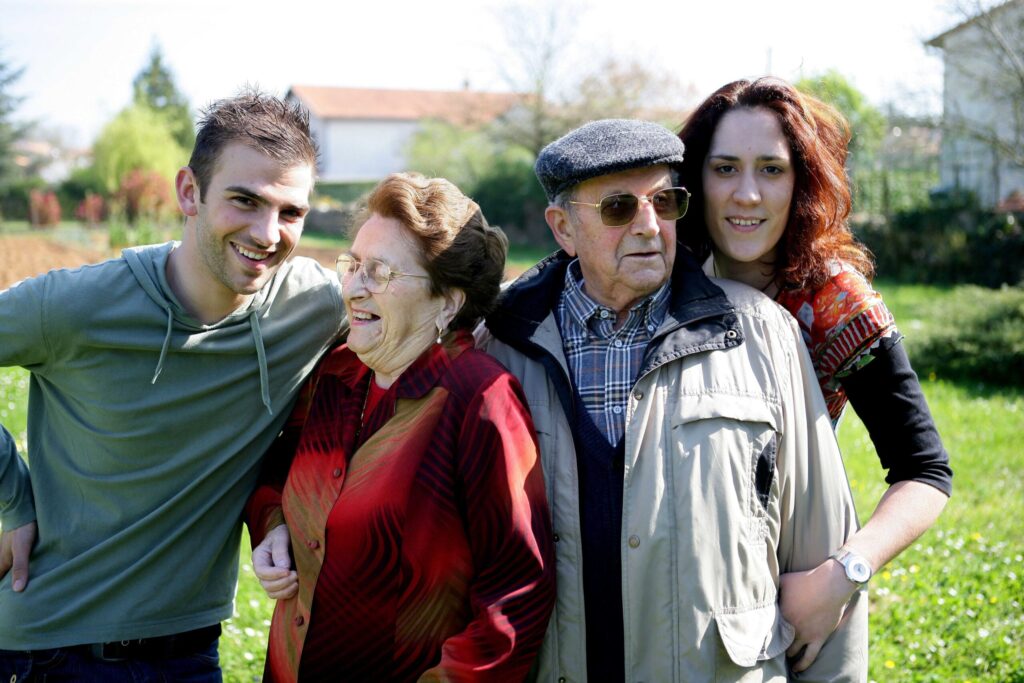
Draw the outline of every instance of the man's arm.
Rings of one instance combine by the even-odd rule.
[[[36,537],[35,511],[28,469],[18,454],[14,439],[6,429],[0,426],[0,529],[0,579],[12,569],[12,587],[15,592],[20,592],[27,586],[29,575],[29,556]]]
[[[790,359],[776,366],[788,374],[780,380],[790,385],[782,397],[785,429],[780,447],[778,471],[780,477],[782,522],[779,550],[780,573],[820,571],[819,566],[855,532],[858,524],[851,493],[831,423],[817,384],[809,357],[792,320],[793,334],[785,342]],[[850,584],[848,590],[852,597],[843,614],[820,615],[829,628],[838,621],[838,628],[827,638],[815,639],[799,633],[790,654],[807,647],[798,659],[791,662],[795,669],[804,667],[800,681],[866,681],[868,661],[867,636],[867,592]],[[839,565],[829,561],[825,566],[831,571]]]

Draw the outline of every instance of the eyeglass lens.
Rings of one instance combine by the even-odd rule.
[[[611,227],[618,227],[630,223],[636,215],[639,207],[640,198],[632,194],[625,193],[606,196],[600,201],[600,214],[604,223]],[[669,188],[655,192],[650,196],[650,201],[657,216],[664,220],[675,220],[683,216],[687,210],[689,195],[683,188]]]
[[[371,259],[362,262],[347,254],[343,254],[337,258],[337,266],[338,274],[343,284],[350,280],[357,270],[362,268],[364,276],[364,284],[369,291],[375,293],[381,293],[386,287],[390,281],[392,273],[391,268],[385,263],[376,259]]]

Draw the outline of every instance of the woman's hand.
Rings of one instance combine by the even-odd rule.
[[[269,531],[263,540],[252,552],[252,561],[254,572],[269,597],[277,600],[293,598],[298,592],[298,580],[297,573],[292,567],[290,549],[290,539],[287,526],[282,524]]]
[[[813,663],[826,640],[841,623],[847,604],[858,587],[847,579],[843,568],[836,560],[828,559],[813,570],[783,574],[780,578],[780,605],[783,617],[796,629],[796,637],[786,653],[789,658],[800,657],[790,665],[794,672],[804,671]]]

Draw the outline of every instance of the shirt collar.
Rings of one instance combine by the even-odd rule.
[[[578,257],[571,262],[566,270],[563,303],[573,320],[583,328],[595,330],[591,322],[610,321],[609,329],[614,326],[617,313],[610,308],[599,304],[585,292],[583,275]],[[655,292],[632,306],[625,325],[641,324],[659,326],[667,311],[670,299],[670,285],[667,281]]]

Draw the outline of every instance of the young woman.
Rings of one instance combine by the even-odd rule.
[[[840,620],[847,600],[854,590],[931,526],[949,497],[953,472],[890,312],[869,282],[874,270],[869,252],[854,240],[847,223],[851,201],[845,165],[850,134],[847,123],[834,109],[775,78],[764,78],[753,81],[739,80],[721,87],[696,109],[679,134],[687,149],[680,183],[692,192],[690,211],[679,223],[679,238],[703,260],[708,275],[741,281],[767,293],[794,314],[804,334],[832,420],[837,425],[848,400],[868,429],[890,485],[867,523],[827,560],[810,571],[782,575],[779,593],[784,615],[797,631],[789,652],[796,672],[806,668]]]

